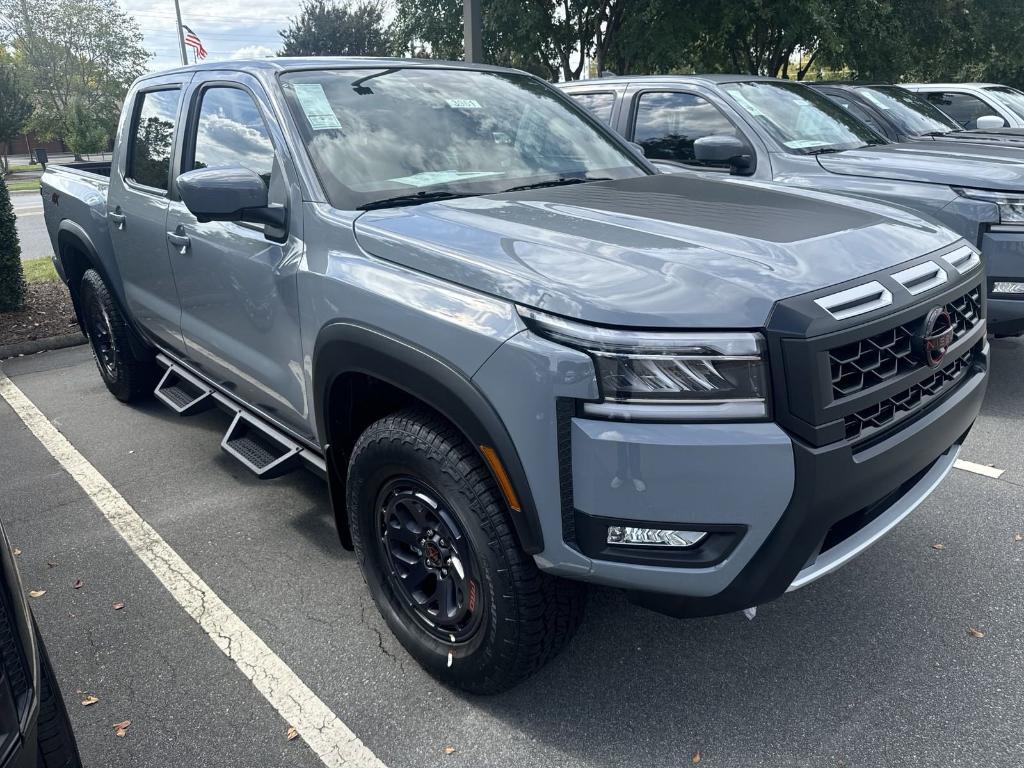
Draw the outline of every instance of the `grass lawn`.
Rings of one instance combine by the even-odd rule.
[[[60,281],[50,258],[46,257],[22,261],[25,279],[28,284],[47,283]]]
[[[10,174],[27,171],[37,171],[42,170],[41,166],[37,164],[38,165],[10,165],[8,172]]]
[[[32,191],[40,189],[40,184],[38,179],[31,179],[33,180],[17,181],[7,181],[7,187],[10,192]]]

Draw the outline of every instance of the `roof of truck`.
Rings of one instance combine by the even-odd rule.
[[[508,68],[457,61],[388,57],[275,57],[206,62],[164,70],[146,75],[143,79],[181,72],[212,71],[250,71],[257,70],[277,72],[301,70],[359,67],[381,67],[454,68],[487,71],[516,71]]]
[[[637,82],[677,82],[682,81],[694,83],[714,84],[734,82],[766,81],[789,82],[797,82],[789,80],[754,75],[734,74],[678,74],[676,75],[618,76],[558,83],[559,86],[569,87],[587,85],[592,86],[597,83],[618,84]]]

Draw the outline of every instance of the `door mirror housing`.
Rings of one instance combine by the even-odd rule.
[[[242,222],[267,225],[268,229],[283,230],[287,225],[287,209],[278,205],[270,205],[268,198],[268,188],[262,177],[250,169],[239,166],[202,168],[184,173],[176,178],[176,187],[182,201],[199,222],[223,221]]]
[[[996,115],[985,115],[977,118],[976,123],[978,130],[988,130],[1006,127],[1006,123],[1004,119]]]
[[[710,165],[729,166],[731,173],[735,175],[750,175],[754,168],[754,156],[752,148],[736,136],[728,135],[714,135],[697,138],[693,145],[696,161]]]

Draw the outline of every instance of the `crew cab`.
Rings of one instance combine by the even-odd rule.
[[[622,588],[642,604],[679,616],[718,614],[755,607],[828,574],[868,547],[920,504],[949,471],[980,407],[987,380],[985,273],[976,249],[952,230],[881,203],[734,179],[659,174],[632,146],[552,86],[526,73],[484,66],[399,59],[280,59],[206,64],[143,77],[128,92],[108,173],[50,166],[42,179],[45,215],[60,273],[68,284],[106,387],[123,402],[154,394],[182,417],[217,405],[230,416],[221,447],[261,478],[305,466],[325,478],[343,547],[354,549],[369,591],[391,630],[423,667],[449,683],[480,694],[503,690],[531,673],[567,643],[580,619],[586,582]]]
[[[966,129],[925,98],[897,85],[824,81],[805,82],[805,84],[823,94],[880,134],[894,142],[916,141],[933,142],[968,142],[982,144],[1003,144],[1024,146],[1024,128],[998,128],[994,130]]]
[[[1024,331],[1024,149],[958,142],[954,147],[937,142],[893,144],[820,93],[795,82],[753,76],[709,75],[608,78],[565,84],[564,89],[627,138],[640,145],[647,157],[669,172],[705,175],[737,175],[800,187],[871,198],[906,207],[945,224],[982,251],[988,272],[989,328],[996,335],[1016,335]]]
[[[1011,129],[1024,128],[1024,93],[1014,88],[1000,84],[976,83],[907,83],[903,87],[918,94],[944,112],[964,128],[989,130],[1003,127]]]

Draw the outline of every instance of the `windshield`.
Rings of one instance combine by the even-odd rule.
[[[911,92],[896,86],[873,86],[869,87],[855,87],[854,91],[876,108],[882,111],[898,128],[901,133],[913,136],[934,133],[945,133],[962,130],[961,126],[941,112],[938,108]]]
[[[518,74],[456,69],[398,67],[291,72],[281,77],[282,88],[331,204],[344,210],[389,203],[392,197],[400,204],[454,196],[496,193],[516,187],[643,175],[642,163],[625,147],[597,128],[594,119],[556,90],[533,77]]]
[[[721,85],[738,106],[755,120],[789,151],[798,154],[809,154],[824,151],[839,151],[883,143],[883,139],[827,98],[805,86],[781,82],[753,81],[728,83]]]
[[[1004,86],[987,87],[985,90],[994,95],[1001,104],[1012,112],[1018,117],[1024,120],[1024,93],[1012,88]]]

